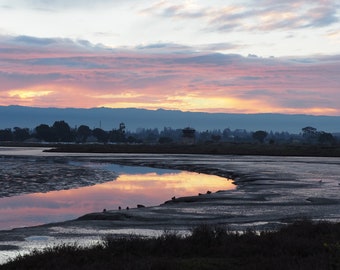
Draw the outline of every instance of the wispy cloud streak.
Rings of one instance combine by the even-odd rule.
[[[159,1],[141,11],[144,13],[156,15],[167,18],[186,19],[204,19],[209,30],[222,31],[250,31],[289,30],[303,28],[317,28],[331,25],[339,21],[336,1],[329,0],[321,1],[308,1],[304,0],[292,1],[273,1],[262,0],[258,1],[248,1],[246,4],[242,2],[215,7],[208,2],[202,3],[183,2],[179,4],[173,2]]]

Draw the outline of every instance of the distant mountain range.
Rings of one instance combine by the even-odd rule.
[[[300,133],[302,128],[308,126],[314,127],[321,131],[336,133],[340,132],[340,116],[323,116],[301,115],[275,114],[266,113],[262,114],[241,114],[219,113],[193,112],[186,112],[175,110],[150,110],[130,108],[119,109],[111,108],[92,108],[88,109],[72,108],[44,108],[17,106],[0,106],[0,129],[18,127],[31,129],[41,124],[53,125],[55,121],[63,120],[73,127],[83,125],[88,125],[91,129],[96,128],[101,128],[105,130],[111,130],[119,127],[119,123],[124,122],[128,131],[135,131],[139,128],[157,128],[162,131],[164,127],[178,128],[191,127],[199,131],[230,128],[231,130],[240,129],[245,129],[249,131],[263,130],[268,131],[279,132],[286,131],[290,133]]]

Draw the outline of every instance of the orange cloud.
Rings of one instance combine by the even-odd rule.
[[[46,107],[81,107],[86,108],[103,106],[120,108],[124,107],[177,109],[193,111],[254,113],[261,112],[279,112],[325,114],[340,115],[340,110],[338,105],[340,80],[338,74],[340,67],[340,56],[295,58],[276,58],[243,57],[239,55],[193,52],[188,52],[188,46],[183,53],[166,52],[167,44],[162,44],[163,54],[149,53],[142,49],[135,48],[116,50],[104,48],[93,48],[86,50],[82,47],[67,43],[62,46],[59,41],[58,46],[52,51],[52,47],[40,48],[17,44],[12,49],[5,41],[0,47],[0,81],[0,105],[24,105]]]
[[[50,95],[54,91],[45,90],[41,91],[37,90],[32,90],[27,89],[23,90],[11,90],[8,92],[8,96],[12,98],[12,97],[16,98],[16,97],[23,100],[33,100],[38,97],[41,97]]]

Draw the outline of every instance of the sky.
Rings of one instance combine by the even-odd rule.
[[[288,0],[282,1],[266,0],[208,1],[198,0],[178,1],[146,0],[0,0],[0,106],[17,105],[38,107],[79,108],[91,108],[96,107],[162,109],[189,111],[237,113],[284,113],[291,114],[340,115],[340,2],[336,0]]]

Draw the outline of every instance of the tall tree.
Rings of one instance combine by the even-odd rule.
[[[84,143],[91,134],[92,132],[90,128],[86,125],[81,125],[77,130],[76,135],[78,140]]]
[[[302,135],[306,142],[311,143],[317,143],[318,138],[319,136],[319,134],[316,128],[309,126],[302,128]]]
[[[265,138],[267,137],[268,133],[265,131],[259,130],[255,132],[252,135],[253,139],[254,139],[260,142],[261,143],[263,143]]]
[[[56,141],[63,142],[69,142],[73,140],[71,131],[70,127],[65,121],[61,120],[62,121],[55,121],[52,127],[52,129],[56,139]]]
[[[49,125],[43,124],[41,124],[35,128],[35,135],[37,139],[42,140],[47,142],[51,142],[54,141],[54,138],[52,130]]]
[[[95,136],[99,142],[106,143],[107,143],[107,142],[109,138],[109,134],[105,131],[99,128],[95,128],[92,132],[93,136]]]
[[[306,137],[313,137],[317,135],[318,133],[316,128],[309,126],[302,128],[303,136]]]

